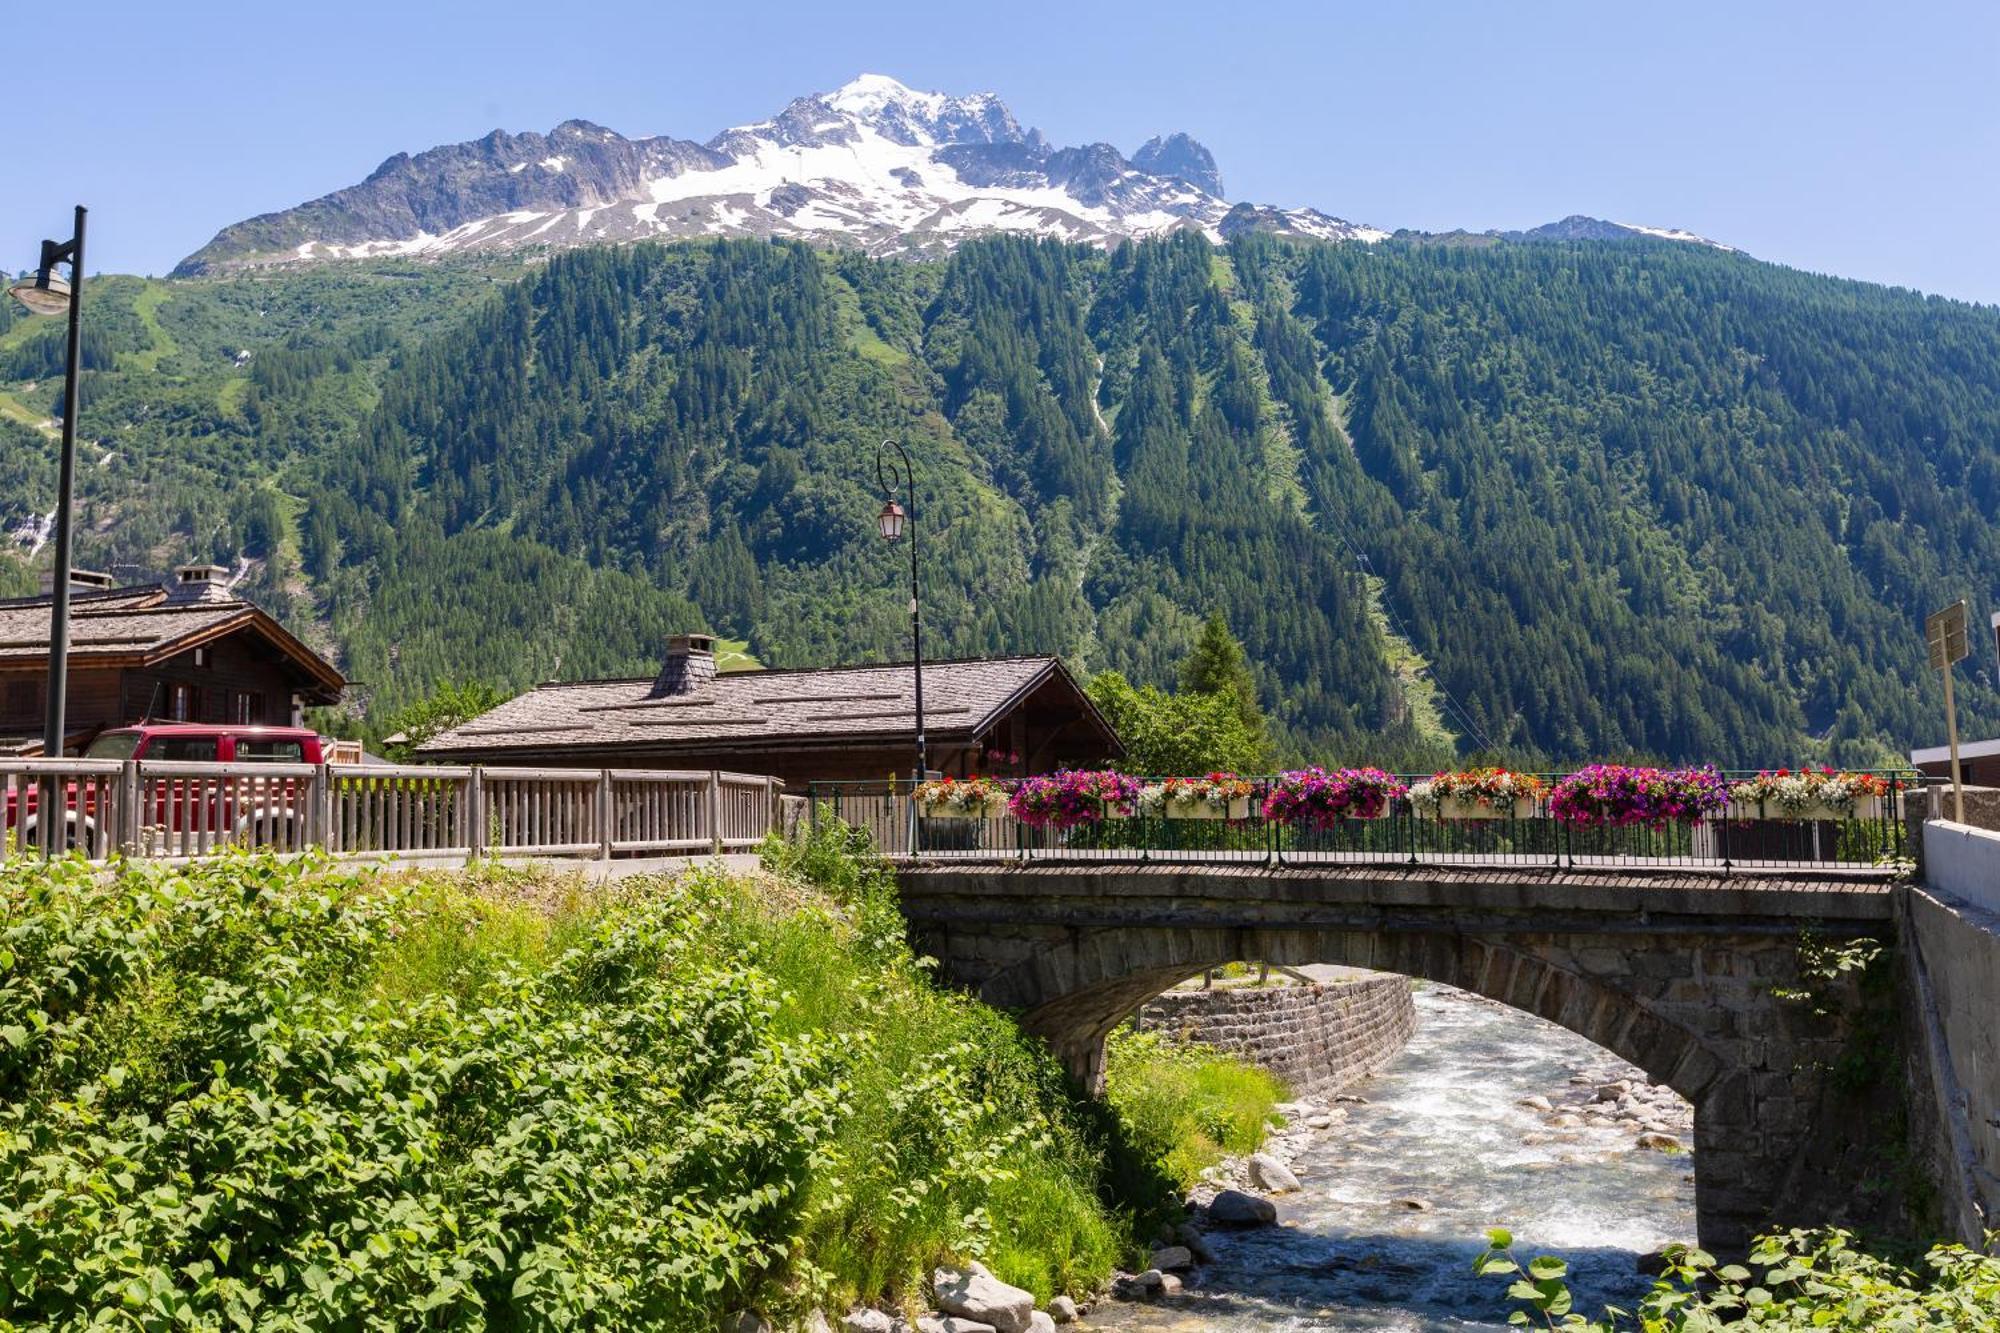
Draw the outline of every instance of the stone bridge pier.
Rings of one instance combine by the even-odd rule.
[[[1733,1254],[1768,1226],[1850,1221],[1857,1182],[1876,1169],[1872,1146],[1832,1088],[1828,1072],[1847,1046],[1850,1006],[1806,1003],[1781,993],[1825,986],[1803,976],[1799,943],[1805,928],[1836,938],[1893,934],[1891,888],[1878,876],[1799,878],[1423,868],[905,863],[898,870],[904,909],[919,949],[939,959],[944,973],[1047,1040],[1086,1089],[1102,1091],[1104,1037],[1142,1002],[1206,968],[1242,958],[1288,965],[1343,964],[1427,979],[1477,993],[1560,1024],[1643,1069],[1694,1105],[1698,1238],[1709,1249]],[[1816,1126],[1837,1123],[1840,1134],[1817,1135]]]

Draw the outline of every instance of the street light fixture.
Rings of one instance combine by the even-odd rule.
[[[876,459],[878,483],[885,497],[885,504],[878,517],[878,531],[887,542],[895,543],[908,530],[911,556],[910,592],[915,700],[916,783],[924,781],[929,773],[923,695],[921,627],[919,596],[919,549],[914,516],[915,502],[913,469],[909,455],[899,442],[889,438],[879,444]],[[908,508],[897,502],[895,491],[900,485],[908,499]]]
[[[44,758],[59,759],[64,751],[66,690],[72,551],[75,434],[79,411],[80,315],[86,209],[79,204],[74,211],[74,234],[68,242],[43,241],[37,275],[13,285],[9,291],[33,313],[68,315],[67,345],[55,533],[55,561],[44,738]],[[45,777],[42,810],[53,813],[62,794],[56,778]],[[57,264],[67,264],[71,273],[67,282],[53,273]],[[40,822],[45,831],[63,825],[47,815]]]

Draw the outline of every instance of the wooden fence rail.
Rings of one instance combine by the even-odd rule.
[[[288,853],[319,847],[337,855],[433,858],[719,854],[750,849],[782,824],[782,782],[764,776],[714,771],[241,763],[65,760],[0,761],[1,860],[76,851],[87,857],[193,858],[244,845]]]

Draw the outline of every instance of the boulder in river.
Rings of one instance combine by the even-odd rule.
[[[934,1297],[939,1307],[945,1314],[989,1326],[998,1333],[1026,1333],[1035,1306],[1032,1293],[1002,1282],[986,1273],[965,1268],[939,1267],[933,1274]],[[969,1330],[948,1330],[940,1333],[973,1333]]]
[[[1058,1295],[1049,1302],[1048,1313],[1053,1323],[1060,1324],[1067,1324],[1075,1322],[1079,1313],[1076,1303],[1067,1295]]]
[[[1637,1148],[1665,1152],[1674,1152],[1681,1151],[1683,1146],[1679,1138],[1671,1134],[1655,1132],[1640,1133],[1636,1143]]]
[[[1208,1218],[1214,1225],[1234,1227],[1252,1227],[1270,1225],[1276,1221],[1277,1212],[1274,1204],[1267,1199],[1237,1190],[1224,1190],[1217,1194],[1208,1204]]]
[[[1259,1152],[1251,1155],[1248,1160],[1248,1172],[1252,1183],[1261,1189],[1276,1193],[1298,1191],[1301,1187],[1298,1178],[1286,1165],[1273,1155]]]
[[[992,1325],[957,1316],[945,1314],[926,1314],[917,1320],[917,1333],[997,1333]]]
[[[1036,1310],[1031,1313],[1028,1333],[1055,1333],[1056,1324],[1053,1318],[1050,1314],[1040,1310]]]
[[[859,1307],[849,1312],[842,1320],[842,1326],[846,1333],[893,1333],[900,1321],[882,1311],[869,1307]]]
[[[1155,1250],[1150,1257],[1148,1267],[1166,1272],[1182,1271],[1193,1265],[1193,1255],[1188,1247],[1177,1245],[1169,1245]]]
[[[1522,1098],[1517,1104],[1524,1108],[1545,1114],[1552,1113],[1553,1105],[1547,1097],[1538,1094]]]

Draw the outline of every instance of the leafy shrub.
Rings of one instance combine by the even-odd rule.
[[[1475,1263],[1479,1273],[1510,1279],[1509,1295],[1528,1306],[1509,1315],[1511,1324],[1598,1333],[1635,1329],[1645,1333],[1714,1333],[1733,1327],[1793,1330],[1824,1329],[1868,1333],[1884,1330],[1954,1330],[1960,1333],[1992,1333],[2000,1328],[2000,1258],[1978,1254],[1958,1245],[1937,1245],[1924,1257],[1921,1268],[1899,1264],[1852,1247],[1853,1236],[1843,1230],[1794,1230],[1758,1239],[1745,1265],[1721,1265],[1701,1250],[1670,1246],[1667,1269],[1634,1315],[1614,1309],[1593,1320],[1576,1311],[1565,1281],[1568,1266],[1554,1257],[1537,1257],[1523,1267],[1512,1250],[1512,1236],[1502,1229],[1489,1233],[1489,1248]]]
[[[1177,1042],[1156,1033],[1119,1029],[1108,1042],[1106,1079],[1108,1099],[1142,1155],[1158,1163],[1182,1189],[1198,1183],[1202,1170],[1221,1161],[1226,1154],[1251,1152],[1261,1143],[1274,1118],[1273,1108],[1287,1093],[1278,1077],[1198,1044]]]

